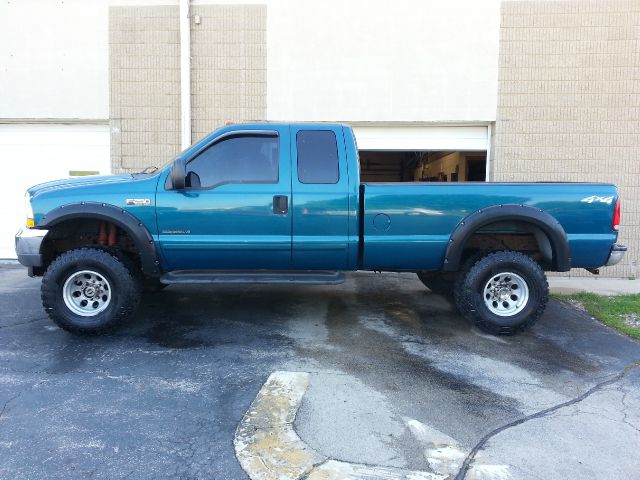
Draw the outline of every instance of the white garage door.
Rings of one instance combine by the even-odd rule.
[[[24,193],[27,188],[38,183],[68,177],[71,171],[96,171],[102,174],[110,174],[110,138],[108,125],[63,124],[2,124],[0,128],[0,156],[3,172],[0,193],[0,258],[15,258],[14,243],[14,234],[25,224]]]
[[[379,151],[390,150],[397,151],[401,150],[412,151],[489,151],[489,127],[485,125],[459,126],[427,126],[367,125],[353,127],[359,150],[374,150]]]

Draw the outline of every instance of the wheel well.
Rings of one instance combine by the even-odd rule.
[[[141,264],[139,251],[134,241],[125,229],[115,223],[96,218],[87,217],[64,220],[50,227],[41,247],[41,252],[43,256],[42,274],[54,259],[64,252],[83,247],[96,247],[126,255],[139,269]]]
[[[514,220],[498,221],[484,225],[473,232],[467,239],[464,245],[462,257],[463,261],[479,251],[508,250],[517,251],[525,254],[540,263],[545,270],[552,269],[554,264],[554,254],[551,241],[546,233],[539,227],[526,221]]]

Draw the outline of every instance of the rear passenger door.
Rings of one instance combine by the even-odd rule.
[[[315,269],[342,270],[348,268],[349,208],[349,187],[347,161],[342,128],[316,124],[318,125],[291,126],[292,192],[292,266],[296,269]]]

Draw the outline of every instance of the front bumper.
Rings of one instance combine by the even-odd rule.
[[[618,264],[624,257],[628,248],[625,245],[615,244],[611,248],[610,253],[605,266],[612,266]]]
[[[43,264],[43,260],[40,247],[48,231],[49,230],[29,229],[21,229],[15,236],[15,249],[19,263],[27,267],[41,267]]]

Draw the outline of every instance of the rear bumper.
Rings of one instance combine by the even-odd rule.
[[[625,245],[615,244],[611,248],[610,253],[605,266],[612,266],[618,264],[624,257],[628,248]]]
[[[43,260],[40,247],[48,231],[49,230],[27,229],[21,229],[15,236],[15,248],[18,262],[27,267],[41,267],[43,264]]]

